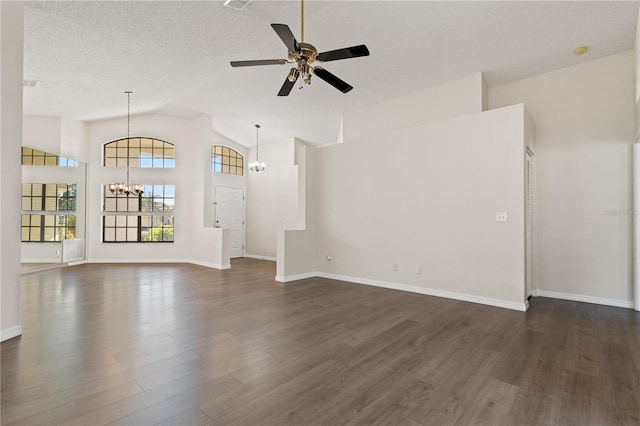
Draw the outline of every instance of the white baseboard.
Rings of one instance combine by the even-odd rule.
[[[140,264],[149,263],[190,263],[193,261],[189,259],[157,259],[151,258],[143,259],[135,259],[127,258],[125,259],[89,259],[85,262],[90,263],[124,263],[122,264],[131,263],[142,263]]]
[[[231,265],[227,264],[223,265],[200,261],[192,260],[191,259],[190,263],[195,264],[201,266],[222,270],[231,269]]]
[[[544,290],[533,290],[531,294],[535,297],[543,297],[566,300],[580,302],[625,308],[634,308],[634,302],[626,300],[618,299],[605,298],[583,295],[566,293]]]
[[[68,262],[69,267],[70,266],[74,266],[89,263],[88,260],[84,259],[80,260],[72,261]]]
[[[273,262],[277,261],[277,257],[262,256],[250,254],[246,254],[246,252],[243,257],[256,259],[261,260],[273,261]]]
[[[0,341],[4,341],[18,336],[22,335],[22,329],[20,325],[18,325],[5,330],[0,331]]]
[[[285,283],[296,281],[304,279],[311,278],[319,276],[317,272],[311,272],[309,273],[305,273],[296,275],[284,276],[277,276],[275,277],[275,281]]]
[[[420,287],[409,285],[381,281],[364,278],[345,276],[321,272],[317,272],[317,276],[324,278],[350,282],[354,283],[405,291],[433,296],[482,304],[515,310],[525,312],[528,306],[525,302],[521,303],[498,299],[459,293],[436,289]]]
[[[59,257],[57,258],[49,258],[31,259],[21,260],[21,263],[62,263],[60,258]]]

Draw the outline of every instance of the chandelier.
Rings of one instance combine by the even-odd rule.
[[[259,162],[259,158],[258,145],[259,144],[258,133],[260,126],[259,124],[255,124],[256,130],[256,161],[253,161],[249,163],[249,169],[252,171],[260,172],[265,170],[265,163],[263,162]]]
[[[132,194],[137,195],[141,195],[144,191],[142,186],[138,184],[130,184],[130,166],[129,168],[130,156],[130,99],[131,91],[124,92],[127,96],[127,138],[126,183],[110,183],[108,186],[111,193],[128,195]]]

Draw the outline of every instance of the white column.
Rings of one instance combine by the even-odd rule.
[[[635,310],[640,311],[640,143],[634,143],[633,146],[633,225],[634,232],[633,245],[634,246],[633,259],[634,275],[633,273],[634,289],[634,298]]]
[[[23,2],[0,1],[0,62],[1,66],[0,79],[0,186],[1,190],[0,207],[0,342],[22,334],[20,322],[20,202],[21,166],[20,162],[22,139],[23,94],[22,82],[23,78],[23,43],[24,9]]]

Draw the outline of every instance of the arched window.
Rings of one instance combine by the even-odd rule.
[[[175,168],[175,149],[174,145],[168,142],[150,138],[137,138],[126,138],[110,142],[104,145],[104,158],[103,165],[107,167],[127,167],[127,161],[130,167],[149,168]]]
[[[244,157],[239,152],[227,147],[219,145],[213,145],[211,153],[211,166],[213,172],[224,173],[236,175],[243,175],[244,163]]]

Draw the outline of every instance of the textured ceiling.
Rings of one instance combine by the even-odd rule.
[[[345,95],[318,79],[302,90],[294,89],[289,97],[276,97],[290,66],[230,68],[230,60],[286,58],[286,49],[269,24],[287,23],[298,38],[300,33],[300,5],[298,1],[255,1],[240,12],[222,6],[222,1],[177,2],[129,1],[28,2],[25,11],[25,79],[41,80],[37,88],[25,89],[24,106],[27,115],[58,115],[81,120],[95,120],[126,115],[125,90],[132,90],[132,114],[157,111],[182,117],[192,117],[202,112],[211,116],[213,130],[247,147],[255,143],[254,123],[261,123],[261,143],[295,136],[318,145],[336,142],[342,113],[483,70],[490,87],[633,48],[638,2],[547,2],[305,1],[305,40],[323,51],[365,43],[372,56],[328,63],[324,67],[355,87]],[[588,53],[578,58],[571,53],[578,45],[589,45]]]

